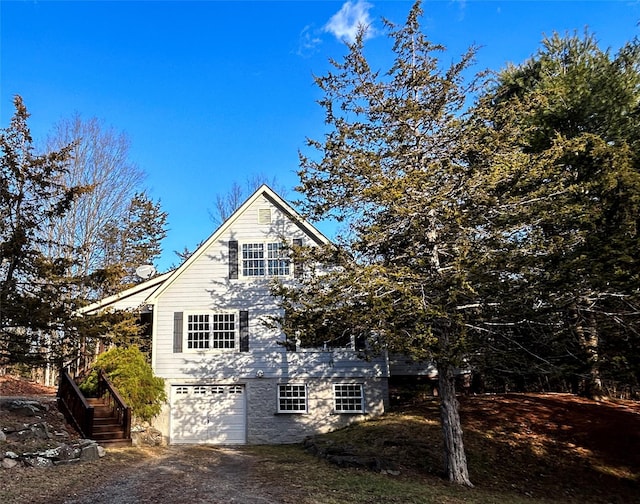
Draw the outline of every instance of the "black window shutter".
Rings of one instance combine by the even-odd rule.
[[[173,352],[176,353],[182,353],[183,329],[183,312],[174,312],[174,317]]]
[[[303,264],[298,261],[294,263],[294,278],[301,278],[303,274]],[[303,246],[302,245],[302,239],[298,238],[294,239],[293,240],[293,245],[299,247]]]
[[[238,241],[234,240],[230,240],[228,243],[229,253],[229,279],[238,279]]]
[[[249,311],[239,311],[239,339],[240,337],[239,346],[239,350],[242,352],[249,352],[249,329],[248,325],[249,321]]]
[[[355,346],[355,350],[360,350],[358,351],[366,350],[366,338],[364,334],[357,334],[354,339],[356,340],[354,342]]]

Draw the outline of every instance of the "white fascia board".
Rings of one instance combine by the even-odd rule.
[[[87,315],[107,308],[117,302],[140,293],[146,290],[154,290],[169,278],[173,272],[171,271],[155,277],[116,294],[104,298],[78,310],[78,313],[82,315]]]

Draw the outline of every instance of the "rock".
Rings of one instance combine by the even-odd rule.
[[[61,431],[54,431],[53,436],[53,438],[58,439],[62,439],[67,440],[71,437],[67,430],[63,429],[59,430]]]
[[[6,434],[2,431],[0,429],[0,442],[6,442]]]
[[[41,456],[37,456],[35,457],[28,457],[24,459],[25,465],[32,467],[49,467],[53,465],[53,462],[49,459],[45,457]]]
[[[34,437],[38,439],[50,439],[53,437],[49,430],[48,424],[44,423],[40,423],[32,424],[30,427]]]
[[[5,408],[10,411],[14,413],[19,415],[30,416],[34,416],[38,413],[41,413],[43,410],[43,406],[36,401],[18,400],[12,400],[6,404]]]
[[[3,458],[0,462],[0,467],[1,467],[5,469],[10,469],[18,465],[18,461],[16,459],[10,458]]]
[[[132,444],[135,446],[161,446],[163,443],[162,433],[158,430],[152,427],[138,425],[136,429],[131,431]]]
[[[60,447],[50,449],[45,451],[41,453],[42,456],[51,459],[58,458],[61,450],[62,446],[58,446]]]
[[[105,450],[102,446],[98,445],[97,447],[98,453],[99,458],[101,458],[105,456],[106,455],[106,451]]]
[[[320,441],[325,446],[320,446],[316,439],[309,437],[304,440],[303,446],[307,452],[315,455],[320,458],[324,458],[329,462],[340,467],[354,467],[396,476],[401,473],[390,462],[373,455],[359,453],[355,447],[350,445],[341,445],[330,442]]]
[[[85,461],[97,460],[99,457],[98,448],[97,444],[93,443],[82,447],[80,455],[80,460]]]
[[[59,447],[58,455],[57,456],[57,460],[61,461],[65,461],[79,458],[81,453],[81,449],[80,448],[64,444]]]

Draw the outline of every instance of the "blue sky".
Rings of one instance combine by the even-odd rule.
[[[292,189],[297,184],[298,149],[304,149],[305,137],[320,138],[323,131],[323,112],[315,102],[320,96],[312,77],[327,72],[329,57],[338,59],[346,52],[342,40],[351,36],[359,22],[370,24],[372,35],[367,42],[371,56],[383,58],[385,42],[380,21],[383,17],[402,24],[413,2],[399,1],[210,1],[180,2],[158,1],[0,1],[0,125],[6,128],[13,113],[12,97],[21,94],[31,115],[30,124],[35,141],[44,140],[56,122],[78,113],[85,119],[96,117],[106,125],[127,133],[131,141],[130,157],[147,175],[145,184],[152,199],[158,199],[169,216],[169,234],[164,243],[164,253],[157,265],[161,271],[178,261],[173,250],[192,249],[216,228],[210,217],[216,194],[225,194],[234,181],[244,185],[249,176],[261,174],[290,189],[284,196],[291,200],[299,196]],[[640,1],[424,1],[423,28],[432,41],[448,47],[445,59],[456,59],[471,43],[482,46],[477,59],[477,69],[501,69],[507,62],[520,63],[536,52],[544,33],[582,31],[588,26],[604,47],[616,49],[639,34]],[[318,226],[330,236],[332,229]]]

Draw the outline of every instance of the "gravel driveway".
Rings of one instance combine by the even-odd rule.
[[[174,447],[167,447],[156,459],[148,460],[125,473],[115,476],[96,486],[66,500],[64,504],[105,504],[186,503],[192,504],[203,503],[279,504],[294,501],[287,499],[285,495],[273,495],[279,490],[276,485],[270,485],[267,481],[261,482],[252,469],[258,461],[254,456],[239,449],[223,447]]]

